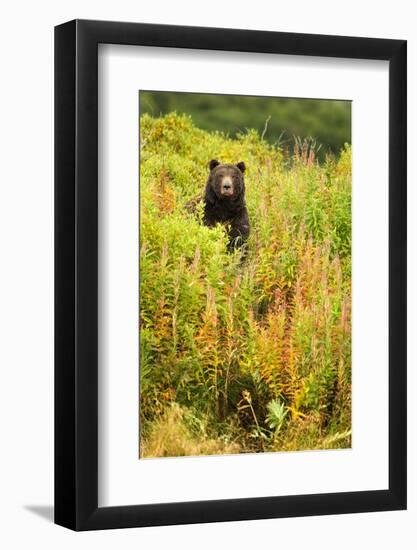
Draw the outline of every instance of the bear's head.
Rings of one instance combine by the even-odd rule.
[[[244,162],[240,162],[236,164],[222,164],[217,160],[212,159],[209,164],[209,175],[206,188],[206,201],[213,203],[217,201],[230,201],[235,202],[244,200],[245,187],[244,178],[244,173],[246,168]]]

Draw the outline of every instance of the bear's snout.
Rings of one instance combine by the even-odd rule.
[[[221,186],[221,194],[224,196],[229,196],[233,195],[234,190],[233,187],[233,181],[231,177],[230,176],[226,176],[222,179]]]

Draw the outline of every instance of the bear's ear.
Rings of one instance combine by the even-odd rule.
[[[242,161],[236,164],[236,165],[242,173],[244,173],[246,169],[246,166],[244,162]]]
[[[218,160],[214,159],[212,159],[209,163],[209,169],[212,170],[219,165],[220,165],[220,162]]]

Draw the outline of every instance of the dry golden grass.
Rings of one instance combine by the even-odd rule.
[[[239,444],[230,442],[230,444],[220,439],[210,439],[204,436],[200,435],[200,439],[192,433],[185,420],[185,412],[180,406],[175,403],[168,407],[165,411],[152,425],[149,435],[141,440],[141,458],[164,457],[193,456],[227,454],[238,454],[241,450]]]

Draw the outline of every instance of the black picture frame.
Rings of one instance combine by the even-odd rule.
[[[85,530],[302,516],[406,509],[406,41],[212,28],[205,28],[97,21],[75,20],[55,27],[55,523],[76,530]],[[389,476],[389,489],[328,494],[316,494],[109,507],[98,507],[98,283],[98,45],[105,43],[213,50],[232,51],[380,60],[389,61]]]

